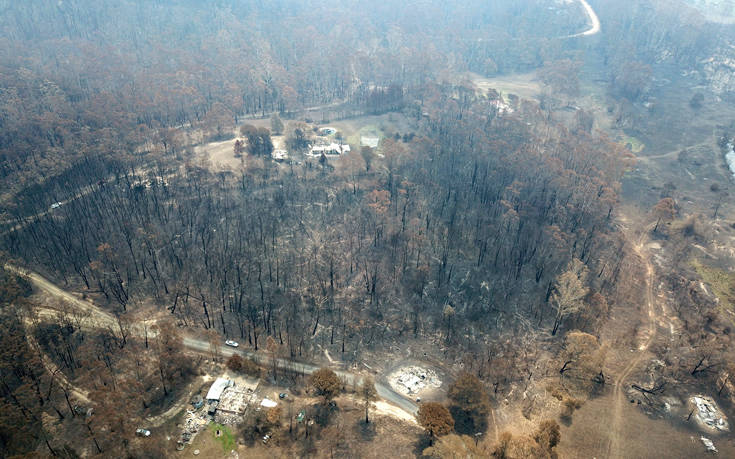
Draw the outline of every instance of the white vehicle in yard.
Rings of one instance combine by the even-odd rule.
[[[239,345],[236,341],[230,340],[229,339],[225,341],[225,343],[226,345],[232,347],[238,347]]]
[[[137,428],[139,429],[136,429],[136,435],[145,437],[149,437],[151,434],[151,432],[149,430],[141,428]]]

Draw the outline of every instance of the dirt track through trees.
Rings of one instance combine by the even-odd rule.
[[[7,270],[23,277],[30,281],[35,286],[41,290],[53,296],[61,299],[71,304],[77,309],[91,316],[95,316],[103,323],[114,324],[115,320],[114,316],[100,309],[88,301],[81,300],[72,294],[58,287],[39,274],[32,272],[11,264],[6,264],[4,268]]]
[[[27,270],[11,264],[6,264],[5,269],[29,280],[35,287],[52,296],[66,301],[78,311],[83,313],[84,320],[82,324],[87,327],[112,329],[119,325],[117,318],[89,301],[79,299],[72,294],[58,287],[39,274]],[[386,384],[376,382],[377,393],[385,400],[391,403],[392,408],[388,409],[387,402],[377,406],[380,413],[415,422],[414,417],[417,407],[413,402],[399,395]],[[303,373],[309,373],[319,367],[314,365],[301,362],[297,362],[278,358],[277,362],[279,367]],[[220,352],[224,356],[236,353],[255,359],[265,365],[269,365],[269,357],[246,351],[237,350],[227,347],[221,347]],[[210,346],[208,341],[185,337],[183,341],[184,345],[191,350],[210,353]],[[40,306],[33,311],[37,318],[52,318],[54,314],[64,312]],[[168,410],[163,414],[156,417],[156,424],[162,424],[168,415],[174,416],[186,403],[180,406],[176,405]],[[349,382],[356,383],[362,380],[361,376],[342,371],[336,371],[340,376]],[[141,324],[132,324],[130,330],[134,335],[141,336],[146,332]],[[73,387],[66,381],[69,386],[76,392],[80,398],[86,398],[86,392],[80,388]],[[37,347],[40,355],[44,358],[41,348]],[[148,330],[148,337],[155,336],[152,332]],[[184,397],[184,402],[188,402],[188,397]]]
[[[647,356],[647,350],[655,339],[657,331],[657,314],[653,289],[654,283],[655,270],[648,253],[644,251],[644,244],[647,240],[647,227],[643,232],[640,242],[632,247],[645,265],[646,271],[646,302],[649,322],[645,340],[639,345],[635,357],[627,364],[616,378],[613,396],[613,412],[610,435],[606,457],[611,458],[622,458],[626,456],[620,449],[624,439],[622,434],[623,426],[623,409],[626,399],[624,388],[626,387],[626,380]]]

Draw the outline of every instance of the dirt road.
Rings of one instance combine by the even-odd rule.
[[[620,449],[625,439],[623,433],[623,409],[627,399],[625,392],[626,382],[629,377],[648,356],[646,352],[655,339],[657,331],[657,321],[658,315],[655,304],[654,287],[655,271],[644,245],[647,241],[648,228],[644,228],[639,244],[634,246],[634,250],[639,256],[646,268],[646,300],[648,316],[648,328],[645,339],[639,346],[635,355],[621,371],[616,378],[613,395],[613,411],[612,422],[610,426],[610,437],[605,458],[621,458],[626,457]]]
[[[29,271],[15,265],[10,264],[6,264],[3,269],[14,273],[28,280],[38,289],[52,296],[60,299],[68,303],[83,314],[100,328],[105,328],[117,325],[117,319],[111,314],[105,311],[88,301],[80,299],[74,295],[60,288],[39,274],[34,272]]]
[[[94,192],[98,189],[97,185],[91,184],[81,188],[72,196],[64,200],[57,202],[58,206],[47,209],[33,215],[16,219],[1,221],[0,225],[13,225],[0,233],[0,237],[5,235],[22,229],[37,221],[41,217],[48,215],[60,208],[76,200],[84,197]],[[138,173],[141,177],[153,170],[153,168],[146,167],[139,170]],[[102,180],[105,183],[115,180],[115,175],[111,175]],[[175,175],[169,174],[161,178],[165,180]]]
[[[41,275],[7,263],[5,269],[22,276],[28,280],[37,288],[52,296],[62,299],[78,310],[84,313],[87,326],[99,328],[114,328],[117,324],[117,319],[111,314],[103,310],[92,302],[80,299],[55,285]],[[418,406],[392,389],[389,385],[382,382],[376,381],[375,386],[379,396],[404,413],[399,418],[406,419],[413,419],[418,410]],[[220,345],[219,354],[225,356],[237,354],[250,358],[259,363],[266,366],[272,365],[272,357],[245,350]],[[280,369],[306,374],[310,374],[321,367],[313,364],[278,358],[275,365]],[[183,340],[184,347],[194,351],[207,353],[211,351],[209,341],[186,336]],[[337,369],[336,373],[350,385],[362,383],[362,376]],[[131,327],[131,332],[142,337],[144,332],[142,324],[136,324]],[[35,316],[39,318],[51,318],[53,312],[44,308]],[[395,410],[383,409],[387,414]],[[148,329],[148,336],[152,337],[152,332]]]
[[[412,417],[413,417],[418,410],[418,406],[413,402],[393,390],[388,384],[376,381],[375,386],[379,396],[383,399],[391,403]],[[249,358],[264,366],[272,366],[273,360],[269,356],[237,348],[222,346],[219,350],[220,355],[229,356],[236,354]],[[310,374],[322,367],[317,365],[280,358],[276,360],[276,366],[280,369],[303,374]],[[190,337],[184,337],[184,344],[187,348],[201,352],[211,352],[210,344],[207,340],[203,340]],[[348,372],[335,369],[335,373],[349,385],[356,385],[360,384],[362,380],[362,376]]]
[[[568,38],[580,37],[585,36],[591,36],[596,34],[600,32],[601,26],[600,21],[598,17],[593,9],[586,0],[580,0],[580,4],[581,3],[590,22],[590,28],[583,32],[576,34],[570,35]]]
[[[88,391],[74,385],[69,381],[59,367],[45,354],[33,335],[31,328],[36,325],[28,318],[24,318],[23,325],[26,331],[26,339],[29,346],[36,351],[40,358],[41,363],[47,372],[52,375],[52,379],[66,391],[70,393],[79,401],[88,406],[92,403],[88,397]]]

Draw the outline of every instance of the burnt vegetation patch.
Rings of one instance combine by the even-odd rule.
[[[320,457],[374,455],[452,457],[646,456],[627,444],[626,417],[633,409],[689,426],[680,412],[693,394],[725,412],[735,407],[733,353],[732,210],[727,162],[732,142],[732,26],[718,25],[677,0],[596,1],[456,0],[414,2],[221,0],[215,3],[66,0],[62,2],[7,2],[0,18],[0,365],[0,456],[28,455],[126,457],[162,457],[174,454],[176,433],[211,433],[200,453]],[[221,399],[194,397],[196,412],[185,413],[193,391],[211,380],[248,386]],[[567,450],[595,430],[586,449]]]

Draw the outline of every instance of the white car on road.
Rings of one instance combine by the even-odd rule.
[[[237,347],[240,345],[235,341],[231,340],[227,340],[226,339],[225,344],[232,347]]]

